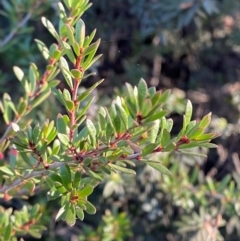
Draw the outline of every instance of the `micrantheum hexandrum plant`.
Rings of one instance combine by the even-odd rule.
[[[14,104],[9,95],[5,92],[0,106],[6,125],[6,129],[0,140],[0,150],[2,158],[5,152],[10,149],[9,161],[4,158],[0,168],[0,180],[2,184],[0,188],[0,197],[7,201],[15,197],[26,197],[33,194],[37,188],[44,187],[49,201],[60,198],[61,207],[56,216],[56,220],[66,220],[68,225],[74,225],[77,219],[84,220],[84,212],[95,214],[96,208],[88,201],[88,197],[105,176],[115,172],[124,172],[130,174],[135,174],[134,167],[139,161],[156,169],[166,175],[171,175],[170,171],[161,164],[160,160],[151,160],[148,155],[161,152],[176,152],[195,154],[188,149],[195,147],[201,147],[210,148],[216,146],[209,141],[216,136],[212,133],[205,133],[205,129],[210,124],[211,114],[206,115],[199,122],[191,121],[192,113],[192,104],[188,100],[183,118],[183,127],[177,136],[173,137],[171,133],[173,125],[173,119],[167,118],[168,112],[164,108],[171,91],[157,91],[154,87],[148,88],[146,83],[142,78],[136,87],[126,83],[127,94],[122,97],[118,96],[112,103],[110,108],[100,107],[94,122],[87,118],[87,112],[90,107],[94,97],[90,98],[85,106],[80,109],[80,105],[103,80],[97,82],[84,92],[79,94],[78,90],[82,81],[94,73],[88,73],[89,68],[102,56],[96,54],[101,39],[94,40],[96,29],[87,37],[84,24],[81,18],[83,14],[91,5],[88,0],[65,0],[64,5],[59,1],[58,6],[60,20],[58,30],[43,16],[41,21],[57,41],[50,46],[46,46],[41,40],[35,40],[47,63],[45,72],[40,73],[36,64],[31,62],[28,73],[24,73],[19,67],[15,66],[13,71],[25,90],[25,95],[19,99],[18,103]],[[22,211],[12,213],[11,209],[6,210],[1,209],[0,230],[4,235],[0,237],[0,240],[15,240],[17,236],[29,234],[35,237],[40,237],[44,227],[37,224],[41,216],[39,205],[29,208],[25,206]],[[28,114],[37,106],[48,99],[50,94],[54,95],[65,109],[66,114],[58,114],[55,121],[48,121],[32,126],[30,121],[26,121]],[[60,73],[63,77],[67,87],[62,90],[57,87],[60,81],[56,78]]]
[[[100,224],[96,230],[96,228],[92,228],[88,226],[83,226],[82,234],[79,237],[79,241],[86,241],[90,240],[103,241],[122,241],[126,239],[127,237],[131,237],[132,235],[130,227],[131,227],[131,223],[129,217],[127,217],[126,213],[121,213],[111,212],[110,210],[106,210],[105,214],[102,218],[102,220]]]

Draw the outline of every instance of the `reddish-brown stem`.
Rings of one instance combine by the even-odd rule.
[[[72,101],[74,102],[74,106],[73,110],[69,112],[70,124],[70,130],[69,137],[71,143],[73,139],[74,130],[73,127],[76,123],[76,113],[77,105],[79,104],[77,100],[77,93],[79,86],[81,82],[81,78],[75,78],[74,81],[73,89],[71,90],[72,94]],[[76,64],[74,65],[75,69],[80,70],[78,71],[83,72],[83,70],[81,66],[83,50],[81,47],[79,55],[76,60]]]
[[[48,163],[46,163],[42,156],[38,151],[36,148],[36,145],[34,143],[30,142],[29,143],[29,147],[35,155],[37,158],[38,162],[36,166],[37,168],[41,162],[46,170],[47,169],[48,169],[49,166]]]
[[[185,136],[182,137],[176,144],[175,150],[178,150],[179,146],[183,144],[189,144],[191,142],[189,138],[185,135]]]

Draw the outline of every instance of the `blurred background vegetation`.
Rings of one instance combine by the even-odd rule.
[[[96,205],[98,212],[93,216],[87,216],[83,223],[79,221],[72,229],[62,222],[54,223],[58,205],[56,201],[47,202],[43,187],[28,200],[13,199],[10,204],[0,200],[0,205],[7,207],[11,206],[18,210],[26,203],[30,205],[40,203],[43,215],[42,221],[49,229],[43,235],[42,240],[71,241],[119,241],[123,240],[136,241],[172,241],[189,240],[194,241],[217,240],[236,241],[240,239],[240,122],[240,2],[236,0],[163,0],[92,0],[93,6],[83,17],[89,33],[96,27],[98,35],[102,40],[99,52],[105,54],[92,70],[96,71],[97,75],[85,81],[82,88],[87,88],[99,78],[105,78],[105,81],[94,95],[98,96],[89,114],[94,120],[94,114],[100,105],[108,105],[115,94],[123,91],[124,82],[137,83],[140,77],[145,78],[149,85],[162,89],[172,89],[173,94],[168,104],[168,109],[172,111],[176,130],[180,129],[182,121],[179,115],[183,112],[186,97],[193,102],[195,109],[194,118],[200,118],[211,110],[213,114],[212,131],[222,134],[214,141],[220,148],[208,152],[208,158],[170,155],[154,156],[161,160],[173,173],[172,177],[164,176],[150,168],[139,166],[137,170],[137,176],[115,174],[106,179],[92,196],[90,201]],[[14,99],[21,95],[22,90],[13,73],[12,65],[27,69],[30,62],[35,62],[43,71],[46,65],[33,39],[40,39],[49,46],[54,40],[41,24],[40,17],[45,16],[58,26],[56,0],[0,0],[0,93],[9,92]],[[56,119],[56,113],[62,109],[55,103],[55,99],[51,97],[32,114],[33,121],[36,122],[47,119]],[[0,116],[0,135],[5,127]],[[34,238],[24,237],[30,241]]]

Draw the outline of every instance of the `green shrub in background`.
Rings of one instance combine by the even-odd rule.
[[[36,40],[37,45],[47,63],[45,72],[40,73],[36,64],[31,63],[27,74],[18,67],[14,66],[14,72],[24,89],[24,94],[15,105],[8,93],[4,94],[0,107],[6,124],[6,129],[0,141],[1,155],[2,160],[0,170],[1,174],[0,178],[2,185],[0,189],[1,197],[7,202],[14,197],[25,198],[34,194],[35,190],[42,190],[47,194],[48,200],[54,200],[60,198],[61,207],[56,216],[56,220],[65,220],[70,226],[75,224],[77,218],[83,221],[85,213],[96,214],[96,207],[87,199],[105,176],[120,172],[130,174],[136,174],[132,167],[139,163],[143,163],[157,170],[166,175],[172,174],[158,159],[153,159],[152,153],[170,153],[174,152],[201,156],[205,154],[191,152],[191,148],[199,147],[204,148],[216,147],[209,142],[216,135],[205,131],[211,121],[211,114],[206,115],[198,122],[191,120],[192,114],[192,106],[190,101],[187,102],[182,129],[176,136],[171,135],[174,120],[167,118],[168,112],[164,107],[170,94],[170,91],[161,92],[152,87],[148,88],[143,78],[136,87],[126,84],[127,93],[122,97],[118,96],[112,103],[110,108],[100,107],[95,121],[88,119],[86,114],[91,105],[94,97],[90,98],[84,108],[80,105],[103,80],[99,81],[82,93],[77,92],[82,80],[94,74],[87,71],[101,56],[96,54],[101,39],[94,42],[95,29],[90,35],[86,36],[85,24],[80,17],[91,5],[88,1],[70,0],[64,0],[65,8],[62,3],[58,3],[59,19],[59,32],[48,19],[42,16],[42,23],[57,41],[48,47],[40,40]],[[39,205],[31,206],[27,205],[18,211],[12,212],[12,208],[5,210],[1,208],[0,230],[4,235],[0,237],[1,240],[14,240],[27,234],[40,239],[42,232],[46,229],[41,223],[42,212]],[[55,121],[46,120],[42,123],[31,125],[31,119],[27,120],[27,115],[50,96],[54,95],[64,107],[66,115],[58,113]],[[63,89],[56,88],[60,81],[56,79],[59,73],[63,75],[66,85]],[[110,218],[108,214],[105,218],[106,229]],[[119,216],[119,223],[124,217]]]

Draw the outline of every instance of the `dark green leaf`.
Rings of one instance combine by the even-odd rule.
[[[78,171],[76,171],[74,175],[73,186],[74,188],[78,189],[80,184],[81,178],[81,173]]]
[[[92,52],[96,52],[96,50],[97,50],[101,40],[99,38],[97,41],[84,49],[83,55],[85,56],[91,53]]]
[[[78,218],[82,221],[84,218],[84,213],[82,209],[78,207],[76,207],[76,214]]]
[[[0,166],[0,171],[1,171],[7,174],[12,176],[13,175],[15,174],[6,166]]]
[[[118,171],[122,171],[120,172],[131,174],[136,175],[136,172],[134,170],[130,169],[120,166],[116,165],[111,163],[111,164],[108,165],[110,166],[114,169]]]
[[[152,144],[149,144],[143,148],[142,152],[142,156],[145,156],[151,154],[153,151],[158,145],[159,144],[155,144],[151,143]]]
[[[87,119],[86,124],[88,131],[88,132],[91,137],[93,143],[92,143],[94,147],[96,144],[96,133],[97,135],[96,129],[93,123],[90,119]]]
[[[163,174],[170,175],[171,175],[171,172],[164,166],[160,163],[148,161],[145,161],[145,163],[155,169]]]
[[[75,36],[76,42],[80,45],[78,46],[83,47],[85,36],[85,24],[82,19],[79,19],[76,23],[75,32]]]
[[[147,97],[148,91],[147,85],[144,79],[141,78],[138,85],[138,101],[140,109],[142,108],[142,105],[145,98]]]
[[[89,214],[95,214],[96,213],[96,209],[88,200],[85,204],[86,208],[86,212]]]
[[[96,87],[101,84],[104,80],[103,79],[97,82],[86,91],[82,93],[78,96],[77,100],[80,102],[87,98]]]
[[[62,143],[63,144],[66,146],[69,146],[69,137],[68,136],[64,134],[58,133],[57,135],[59,139]]]
[[[43,24],[53,36],[54,37],[59,41],[61,41],[60,37],[54,27],[52,23],[44,17],[42,17],[42,19],[41,19]]]
[[[152,115],[148,115],[143,121],[143,123],[153,122],[154,121],[160,119],[165,116],[167,116],[165,115],[169,112],[165,110],[160,110],[162,111],[159,111],[156,113]]]
[[[192,116],[192,104],[190,100],[188,100],[186,105],[185,116],[185,126],[187,127],[191,120]]]
[[[14,66],[13,69],[14,72],[16,76],[20,82],[22,81],[24,77],[24,73],[18,66]]]
[[[73,226],[75,224],[76,220],[76,210],[74,206],[73,205],[69,205],[69,206],[66,210],[66,214],[65,218],[67,223],[69,226]]]
[[[10,239],[12,235],[11,236],[12,232],[12,225],[10,222],[5,229],[4,240],[5,241],[11,240]]]
[[[99,181],[102,181],[102,177],[88,168],[85,168],[85,170],[90,177],[94,178]]]
[[[55,182],[54,184],[57,191],[62,194],[66,194],[67,192],[66,188],[60,183],[59,182]]]
[[[67,189],[70,190],[71,190],[72,187],[71,172],[69,167],[66,163],[64,166],[63,164],[60,168],[60,172],[59,173],[61,177],[62,181],[62,182]]]
[[[128,116],[126,112],[123,107],[119,104],[116,104],[116,109],[118,110],[120,118],[121,118],[124,124],[126,131],[128,128]]]
[[[210,124],[211,120],[211,111],[209,114],[205,115],[202,119],[199,124],[199,127],[202,127],[204,129]]]
[[[85,187],[78,192],[79,199],[80,198],[82,198],[90,195],[93,191],[94,190],[92,186],[87,186]]]
[[[48,97],[51,93],[51,89],[47,89],[41,93],[38,97],[34,98],[32,102],[31,103],[31,109],[35,108],[37,106],[47,99]]]

